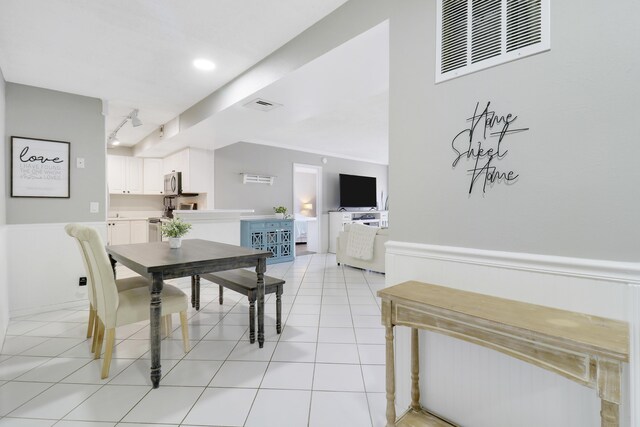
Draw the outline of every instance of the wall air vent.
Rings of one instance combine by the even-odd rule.
[[[538,53],[550,49],[549,0],[437,0],[436,44],[436,83],[494,66],[503,63]]]
[[[280,104],[262,99],[261,98],[257,98],[243,105],[244,107],[261,111],[270,111],[274,109],[283,106]]]
[[[252,173],[245,173],[241,173],[243,180],[243,184],[251,183],[256,184],[262,184],[273,185],[275,177],[274,176],[254,174]]]

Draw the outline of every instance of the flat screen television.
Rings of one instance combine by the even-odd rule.
[[[345,208],[373,208],[377,207],[376,194],[376,177],[359,176],[355,175],[339,174],[340,198],[340,207]]]

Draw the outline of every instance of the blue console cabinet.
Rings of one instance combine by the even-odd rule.
[[[267,259],[267,264],[271,264],[295,260],[294,259],[293,219],[273,219],[241,220],[241,246],[261,250],[267,250],[272,252],[273,257]]]

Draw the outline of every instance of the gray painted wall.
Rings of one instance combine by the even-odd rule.
[[[292,150],[242,142],[218,149],[215,153],[215,207],[219,209],[246,208],[255,209],[256,214],[273,214],[273,206],[284,205],[291,213],[293,205],[293,163],[300,163],[321,166],[323,170],[323,213],[338,208],[339,200],[338,175],[344,173],[377,177],[378,195],[382,191],[387,192],[387,184],[388,166],[332,157]],[[276,176],[273,186],[259,184],[242,184],[241,172],[255,173]],[[328,158],[327,164],[322,164],[322,157]]]
[[[0,346],[4,339],[9,321],[9,292],[7,268],[7,254],[6,219],[6,199],[5,188],[6,174],[0,174]],[[0,68],[0,135],[5,136],[5,81]],[[5,164],[5,150],[0,148],[0,164]]]
[[[601,3],[573,0],[553,3],[551,10],[551,51],[434,85],[436,4],[432,1],[407,0],[393,3],[390,26],[390,176],[393,217],[392,240],[496,250],[637,262],[640,255],[640,186],[640,169],[636,165],[640,152],[635,124],[640,113],[640,84],[640,56],[635,53],[640,43],[635,17],[640,16],[640,1],[621,0],[613,7],[603,7]],[[496,184],[483,195],[480,187],[468,195],[470,162],[463,161],[452,169],[455,154],[450,144],[454,136],[468,125],[466,119],[472,116],[476,102],[488,102],[498,113],[518,115],[516,127],[529,127],[530,131],[510,136],[504,140],[508,155],[495,164],[502,170],[515,170],[521,177],[512,185]]]
[[[6,202],[7,219],[8,224],[31,223],[88,222],[105,220],[106,184],[106,169],[105,126],[101,100],[82,96],[12,83],[6,83],[6,127],[5,138],[6,142],[5,174],[7,194],[10,194],[9,184],[10,170],[10,136],[30,137],[70,142],[71,169],[70,174],[70,199],[22,198],[7,197]],[[100,202],[100,213],[89,214],[89,206],[91,201]],[[77,156],[85,159],[85,169],[79,169],[75,167]]]

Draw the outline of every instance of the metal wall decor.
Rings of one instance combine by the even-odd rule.
[[[11,136],[11,197],[52,198],[70,198],[70,143],[66,142]]]
[[[505,137],[529,130],[529,128],[513,128],[512,126],[518,117],[511,113],[500,115],[490,109],[490,101],[480,112],[481,104],[477,102],[472,116],[466,120],[471,124],[458,133],[451,142],[451,146],[456,154],[455,159],[452,164],[452,168],[456,168],[461,159],[466,160],[470,165],[467,171],[471,176],[469,188],[469,194],[471,194],[476,184],[481,185],[483,193],[495,183],[504,183],[509,184],[515,182],[519,176],[514,170],[500,170],[496,164],[508,154],[509,150],[505,148]]]

